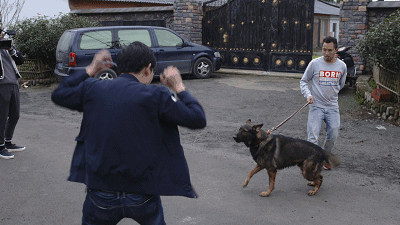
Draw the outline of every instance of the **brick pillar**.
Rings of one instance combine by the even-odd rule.
[[[202,22],[203,16],[202,7],[202,3],[195,0],[174,0],[174,30],[178,33],[194,43],[202,44]]]
[[[368,28],[368,15],[367,6],[371,0],[340,0],[341,7],[340,16],[340,24],[339,39],[338,41],[340,46],[351,46],[353,49],[349,50],[353,57],[356,65],[358,74],[365,74],[365,60],[361,58],[357,51],[355,47],[358,41],[362,39],[366,32]]]

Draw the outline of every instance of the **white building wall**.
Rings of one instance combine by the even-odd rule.
[[[337,40],[339,36],[339,16],[330,16],[330,36],[332,36],[336,38]]]

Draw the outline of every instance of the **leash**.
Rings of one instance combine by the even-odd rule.
[[[273,131],[277,129],[282,125],[285,123],[295,115],[303,109],[308,105],[311,103],[309,102],[306,103],[306,104],[297,111],[295,112],[290,116],[278,125],[274,127],[270,130],[267,131],[268,136],[272,131]]]

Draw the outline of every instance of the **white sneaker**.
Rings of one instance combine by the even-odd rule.
[[[26,150],[26,149],[25,147],[21,147],[14,144],[10,144],[12,145],[5,145],[5,148],[10,152],[17,152]]]
[[[15,156],[10,153],[9,152],[7,149],[4,149],[0,151],[0,158],[7,159],[13,159],[14,157]]]

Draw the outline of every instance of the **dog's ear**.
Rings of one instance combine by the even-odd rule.
[[[248,119],[246,122],[247,124],[251,124],[251,119]]]
[[[263,125],[264,124],[258,124],[260,125],[255,125],[253,126],[253,130],[257,131],[256,132],[260,131],[260,130]]]

